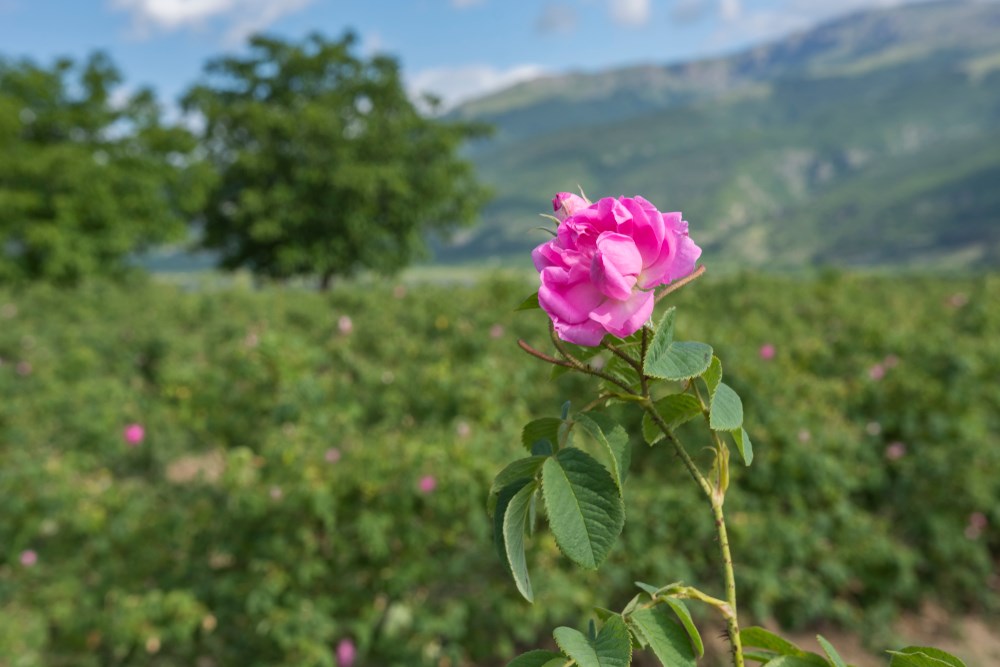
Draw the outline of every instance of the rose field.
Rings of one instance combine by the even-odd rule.
[[[633,436],[625,528],[598,577],[572,568],[544,527],[527,547],[532,569],[542,571],[533,606],[520,597],[497,555],[486,507],[491,481],[503,464],[523,454],[521,423],[589,402],[581,377],[554,374],[516,347],[519,337],[541,350],[551,349],[543,317],[514,310],[538,285],[515,274],[483,275],[471,282],[365,280],[339,283],[327,294],[292,288],[203,285],[193,290],[146,278],[124,287],[92,282],[70,291],[40,285],[0,291],[0,585],[0,663],[3,667],[133,665],[439,666],[502,665],[519,650],[551,644],[547,630],[559,622],[582,628],[595,605],[621,607],[635,592],[634,581],[683,581],[720,589],[705,507],[671,449]],[[874,652],[900,643],[907,619],[933,609],[946,629],[969,615],[995,629],[1000,616],[1000,278],[822,273],[815,276],[716,275],[709,275],[669,297],[678,307],[677,332],[690,339],[710,338],[726,364],[726,380],[744,397],[745,423],[757,451],[752,475],[733,459],[729,527],[745,625],[762,624],[795,632],[850,632]],[[958,636],[958,653],[970,667],[1000,664]],[[634,412],[610,407],[631,434],[643,433]],[[682,427],[691,452],[698,453],[700,432]]]

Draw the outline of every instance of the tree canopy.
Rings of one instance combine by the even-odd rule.
[[[152,245],[185,237],[189,219],[201,204],[206,175],[192,158],[196,138],[184,128],[165,125],[154,95],[146,88],[127,96],[120,92],[121,75],[106,54],[95,53],[81,64],[62,58],[47,68],[30,61],[0,61],[0,203],[0,281],[43,280],[67,285],[93,274],[119,274],[127,268],[128,255]]]
[[[203,146],[219,175],[204,215],[203,246],[219,251],[224,268],[244,267],[269,277],[318,276],[325,287],[334,276],[348,276],[364,268],[391,274],[425,252],[428,232],[444,233],[473,221],[487,194],[475,180],[472,165],[457,154],[465,141],[485,133],[482,126],[441,120],[424,114],[408,96],[395,59],[378,55],[366,60],[353,54],[356,39],[351,33],[334,42],[315,34],[296,44],[263,35],[251,38],[247,57],[223,57],[207,64],[205,81],[190,90],[183,101],[185,109],[204,117]]]

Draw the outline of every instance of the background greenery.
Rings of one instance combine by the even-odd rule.
[[[634,455],[625,532],[601,573],[614,584],[601,589],[559,555],[547,532],[535,538],[528,555],[534,569],[546,568],[532,607],[521,600],[494,553],[485,506],[488,485],[502,464],[520,455],[519,427],[530,418],[557,415],[562,400],[587,400],[592,387],[567,375],[551,382],[548,368],[515,348],[518,335],[543,345],[546,326],[539,312],[513,313],[532,284],[499,276],[473,286],[361,282],[322,294],[293,290],[202,289],[192,292],[151,282],[125,289],[96,283],[69,294],[43,285],[0,294],[0,496],[5,499],[0,531],[0,661],[12,665],[334,665],[336,642],[349,637],[359,645],[359,665],[496,665],[561,622],[579,625],[592,604],[624,605],[636,579],[656,583],[683,579],[712,591],[718,587],[707,507],[670,451],[642,443],[635,412],[616,413],[632,428]],[[743,397],[758,459],[751,470],[736,469],[727,509],[744,610],[756,620],[775,619],[789,626],[834,621],[867,633],[876,644],[889,641],[889,621],[928,598],[952,610],[997,614],[1000,507],[1000,345],[999,278],[884,277],[829,273],[808,281],[747,275],[690,285],[679,296],[678,336],[711,341],[726,364],[726,377]],[[133,421],[146,426],[145,442],[130,448],[122,430]],[[26,549],[38,553],[34,566],[19,562]],[[772,361],[758,355],[765,343],[776,347]],[[425,476],[436,479],[432,492],[420,490]]]

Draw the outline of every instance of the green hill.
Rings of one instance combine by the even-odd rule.
[[[723,58],[662,66],[645,66],[594,73],[574,73],[530,81],[460,107],[453,115],[493,123],[499,130],[494,140],[475,146],[470,153],[497,194],[481,225],[438,253],[443,261],[464,261],[493,255],[526,262],[526,251],[546,237],[532,232],[553,193],[582,186],[590,196],[642,194],[665,210],[683,210],[697,238],[716,263],[790,268],[813,265],[976,267],[1000,265],[1000,2],[932,2],[854,14],[769,44]]]

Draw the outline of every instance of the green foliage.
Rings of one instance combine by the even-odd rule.
[[[696,659],[688,632],[671,618],[672,613],[661,607],[655,607],[651,609],[642,609],[630,614],[630,620],[662,664],[669,667],[694,667]]]
[[[548,518],[556,542],[567,557],[582,567],[595,569],[605,560],[624,525],[624,507],[616,481],[602,465],[586,453],[576,448],[566,448],[558,451],[555,456],[548,458],[542,468],[542,484]]]
[[[931,647],[922,647],[912,646],[896,651],[887,651],[892,657],[889,667],[966,667],[964,662],[952,655],[942,650]]]
[[[679,342],[674,340],[674,332],[675,308],[669,308],[663,316],[643,361],[643,367],[646,374],[654,377],[671,380],[684,380],[700,375],[708,369],[713,358],[712,348],[704,343],[690,342]]]
[[[822,635],[817,635],[817,640],[829,659],[831,667],[847,667],[847,665],[833,646]]]
[[[703,641],[687,607],[681,600],[668,597],[663,600],[665,604],[671,608],[689,636],[690,642],[696,658],[701,658],[704,654],[704,646]]]
[[[219,251],[225,268],[246,267],[259,274],[275,278],[318,275],[324,288],[334,276],[348,276],[363,268],[392,274],[423,254],[428,233],[443,233],[474,220],[486,194],[475,181],[471,165],[457,154],[465,140],[484,134],[484,126],[425,117],[409,98],[395,60],[381,55],[366,59],[354,55],[356,38],[350,34],[335,42],[314,34],[298,44],[264,36],[251,37],[248,56],[227,56],[208,63],[206,81],[187,92],[184,107],[205,117],[203,142],[221,178],[211,194],[205,217],[204,246]]]
[[[573,628],[561,627],[555,629],[553,635],[561,650],[581,667],[628,667],[631,661],[631,642],[628,631],[621,616],[615,615],[607,619],[599,632],[594,636],[588,637]]]
[[[189,217],[201,206],[208,175],[194,157],[195,140],[186,129],[163,124],[160,107],[149,90],[140,90],[119,101],[122,76],[106,54],[96,53],[80,64],[64,58],[47,68],[30,61],[0,61],[0,217],[0,283],[33,280],[72,285],[89,276],[120,276],[126,271],[130,254],[163,242],[185,238]]]
[[[702,414],[702,405],[696,396],[686,394],[672,394],[658,400],[654,404],[655,409],[668,428],[672,430]],[[644,438],[648,444],[653,445],[664,437],[659,427],[648,414],[644,414],[642,427]]]
[[[550,382],[544,365],[517,351],[515,340],[545,341],[535,313],[512,313],[510,307],[531,289],[521,282],[490,281],[472,287],[358,282],[323,294],[293,290],[182,290],[144,283],[123,289],[92,283],[69,295],[43,285],[0,291],[0,488],[6,518],[0,524],[0,655],[18,655],[27,667],[56,664],[189,666],[206,656],[220,665],[330,665],[340,637],[357,642],[360,666],[495,665],[529,646],[543,646],[556,625],[582,626],[596,604],[620,609],[635,595],[634,580],[715,584],[717,552],[703,520],[705,508],[678,461],[662,446],[639,446],[639,416],[619,405],[602,410],[632,435],[633,459],[624,493],[630,517],[597,576],[562,557],[539,501],[539,526],[525,544],[536,604],[524,603],[498,555],[484,506],[497,471],[524,454],[520,425],[558,412],[565,399],[585,407],[594,387],[571,374]],[[866,632],[876,647],[899,646],[883,634],[897,614],[931,601],[954,613],[978,610],[990,624],[999,610],[992,577],[1000,550],[1000,441],[1000,339],[1000,277],[845,276],[831,273],[812,280],[749,276],[699,283],[697,297],[678,292],[683,335],[715,342],[758,449],[752,472],[734,471],[727,504],[743,614],[791,627],[827,622]],[[675,429],[703,464],[704,426],[700,417]],[[120,429],[135,420],[146,425],[147,439],[135,449],[124,444]],[[599,456],[600,445],[574,426],[573,444]],[[18,559],[27,548],[38,552],[38,564],[26,569]],[[438,483],[433,493],[421,493],[418,480],[433,473]],[[537,459],[510,480],[538,478]],[[975,511],[989,522],[979,534],[969,529]],[[758,356],[764,342],[776,347],[771,361]],[[868,373],[892,357],[881,380]],[[337,329],[343,315],[353,322],[350,334]],[[898,459],[887,454],[897,441],[906,445]],[[618,493],[610,471],[604,487]]]

